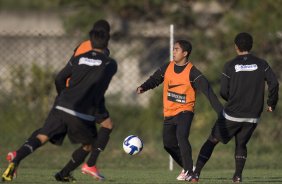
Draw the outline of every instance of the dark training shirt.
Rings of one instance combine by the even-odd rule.
[[[94,115],[98,113],[104,113],[105,109],[105,100],[104,95],[107,89],[112,78],[117,71],[117,65],[116,61],[102,53],[97,52],[93,51],[89,51],[76,57],[71,58],[67,65],[60,71],[56,78],[56,87],[58,94],[56,105],[73,111],[87,115]],[[70,79],[68,88],[66,86],[66,81],[69,77]]]
[[[268,88],[268,95],[267,104],[274,110],[278,100],[278,93],[279,85],[274,73],[266,61],[255,56],[251,54],[244,55],[240,55],[225,64],[223,72],[221,78],[221,87],[220,94],[227,102],[225,106],[224,111],[230,116],[238,118],[259,118],[263,110],[265,86],[265,82],[267,82]]]

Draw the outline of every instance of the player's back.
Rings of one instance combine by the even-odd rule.
[[[265,72],[268,66],[267,62],[251,54],[243,55],[238,56],[231,61],[227,63],[227,66],[230,79],[229,86],[229,92],[228,101],[225,108],[226,113],[232,115],[236,117],[246,117],[248,118],[259,117],[260,113],[262,112],[264,100],[265,78]]]
[[[101,90],[100,86],[103,80],[107,66],[110,63],[114,61],[102,53],[97,52],[93,51],[88,52],[80,55],[72,60],[73,70],[69,83],[69,87],[64,90],[60,95],[58,105],[70,109],[83,113],[88,114],[93,114],[96,108],[95,104],[97,104],[104,96],[105,90]]]

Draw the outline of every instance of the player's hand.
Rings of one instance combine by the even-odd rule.
[[[267,111],[269,112],[273,112],[273,111],[272,107],[268,106]]]
[[[136,90],[136,93],[139,94],[143,93],[144,91],[142,87],[138,87]]]

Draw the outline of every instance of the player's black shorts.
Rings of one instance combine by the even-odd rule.
[[[257,123],[241,122],[236,122],[228,120],[223,117],[220,117],[216,122],[213,128],[212,129],[212,136],[216,138],[220,141],[225,144],[229,142],[232,138],[234,136],[237,138],[246,140],[247,141],[249,140],[257,125]]]
[[[69,139],[72,143],[91,144],[94,142],[97,136],[97,131],[95,122],[91,121],[87,121],[59,110],[53,108],[50,112],[43,126],[39,131],[40,134],[46,135],[50,138],[50,142],[57,145],[61,145],[63,141],[66,134],[68,134]]]

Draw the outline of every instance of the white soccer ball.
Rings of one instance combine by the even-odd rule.
[[[124,139],[123,146],[123,148],[126,153],[130,155],[134,155],[140,153],[142,151],[143,147],[143,143],[141,139],[138,136],[132,135],[129,136]]]

